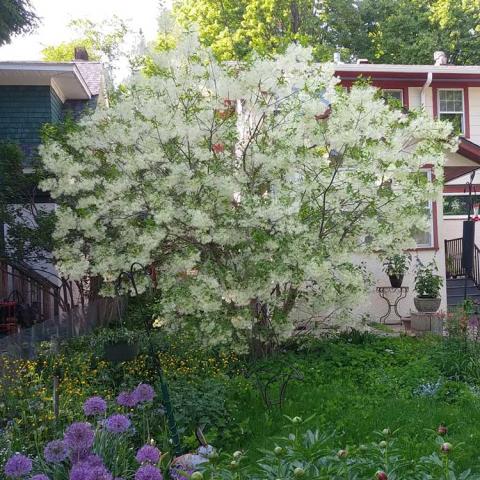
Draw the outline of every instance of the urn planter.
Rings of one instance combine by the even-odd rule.
[[[441,298],[419,297],[414,297],[414,303],[416,308],[418,312],[435,312],[439,309],[441,302]]]

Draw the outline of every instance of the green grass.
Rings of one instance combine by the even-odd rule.
[[[387,428],[397,432],[398,444],[409,458],[418,458],[436,451],[435,430],[442,421],[449,427],[448,441],[462,447],[455,450],[455,458],[458,464],[466,468],[478,462],[478,445],[480,441],[480,400],[463,381],[448,380],[438,359],[444,352],[441,343],[435,339],[402,338],[376,339],[367,344],[356,345],[340,342],[319,344],[317,351],[307,353],[287,354],[289,365],[295,365],[304,373],[304,381],[290,384],[283,410],[274,410],[266,412],[257,396],[252,393],[242,399],[243,408],[238,413],[238,420],[244,427],[245,434],[238,439],[238,446],[254,452],[271,444],[267,438],[285,434],[283,415],[307,417],[316,414],[310,422],[311,427],[337,432],[338,448],[365,443],[379,439],[374,432]],[[418,396],[413,393],[422,384],[436,382],[440,380],[447,383],[433,396]]]

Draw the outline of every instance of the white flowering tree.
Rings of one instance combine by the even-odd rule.
[[[301,303],[319,312],[348,307],[365,290],[368,274],[352,255],[412,246],[412,226],[426,224],[424,204],[437,190],[418,169],[430,164],[439,179],[450,128],[419,113],[407,115],[386,105],[374,88],[364,85],[346,91],[337,86],[330,66],[313,63],[310,50],[295,46],[271,60],[256,60],[250,65],[219,65],[208,50],[200,46],[194,34],[184,37],[175,49],[155,57],[155,76],[135,78],[112,108],[97,112],[81,121],[78,129],[61,142],[51,142],[42,148],[43,163],[52,177],[43,184],[59,202],[55,236],[60,245],[55,254],[61,272],[75,279],[87,276],[102,277],[106,288],[134,262],[155,266],[159,291],[158,312],[161,323],[169,328],[193,327],[207,343],[235,342],[244,346],[263,336],[263,342],[291,331],[291,311]]]

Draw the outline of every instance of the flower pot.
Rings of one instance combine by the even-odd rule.
[[[414,297],[414,303],[416,308],[418,312],[435,312],[439,309],[441,302],[441,298]]]
[[[391,283],[391,287],[396,288],[401,288],[404,276],[405,275],[389,275],[390,283]]]
[[[113,343],[104,343],[104,352],[103,357],[104,359],[113,363],[118,363],[135,359],[138,355],[139,351],[139,347],[137,343],[129,343],[125,341],[121,341]]]

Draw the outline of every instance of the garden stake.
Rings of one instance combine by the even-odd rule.
[[[53,382],[53,410],[55,421],[57,421],[59,416],[59,374],[57,362],[57,357],[59,348],[58,341],[58,337],[54,337],[52,340],[52,352],[54,356],[55,362]]]
[[[145,322],[146,328],[150,342],[150,346],[149,351],[150,357],[153,361],[154,370],[158,373],[164,406],[167,418],[167,422],[173,445],[176,457],[182,454],[181,445],[170,396],[167,382],[166,382],[162,367],[157,355],[155,355],[154,347],[151,341],[151,335],[152,323],[150,320]],[[117,279],[115,287],[118,295],[123,278],[126,278],[131,284],[136,295],[138,295],[138,291],[135,280],[135,273],[141,273],[149,277],[153,286],[156,286],[156,278],[155,271],[153,266],[146,267],[135,261],[130,267],[130,272],[121,272]],[[134,269],[137,265],[141,269]]]

